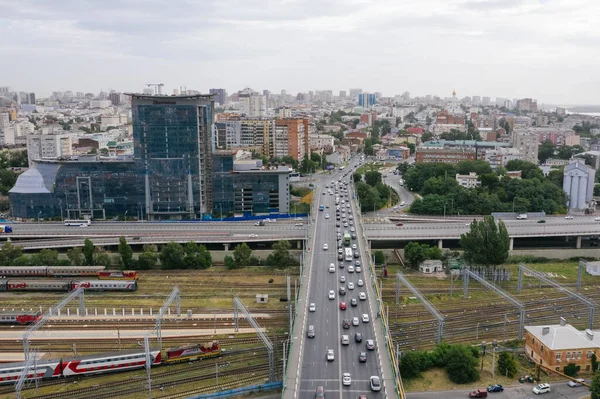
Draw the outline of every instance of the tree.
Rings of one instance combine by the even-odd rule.
[[[576,377],[579,370],[580,370],[580,366],[578,366],[574,363],[568,363],[563,369],[564,374],[571,377]]]
[[[183,267],[189,269],[204,269],[209,268],[212,264],[212,258],[208,250],[205,245],[199,245],[194,242],[187,242],[184,248],[185,258],[184,257]]]
[[[380,264],[380,265],[385,263],[385,256],[382,250],[377,250],[373,252],[375,263],[376,264]]]
[[[476,381],[479,379],[479,375],[478,362],[470,348],[460,345],[453,345],[448,351],[446,358],[446,371],[447,369],[449,379],[453,382],[459,384],[464,384]]]
[[[522,179],[530,179],[534,178],[543,179],[543,174],[536,164],[531,163],[526,161],[513,159],[506,163],[506,169],[509,171],[515,171],[522,170]]]
[[[94,245],[91,240],[87,239],[85,239],[84,243],[83,252],[85,264],[87,266],[93,266],[94,264],[94,253],[95,249]]]
[[[0,265],[5,266],[12,265],[14,260],[22,256],[22,247],[13,245],[12,243],[7,241],[2,246],[0,252]]]
[[[8,191],[15,185],[17,177],[15,173],[10,170],[6,169],[0,169],[0,192],[4,195],[8,195]]]
[[[272,253],[267,257],[266,264],[271,266],[280,267],[294,266],[298,263],[290,253],[291,245],[288,240],[282,240],[277,242],[272,245]]]
[[[421,373],[423,371],[430,367],[429,358],[426,353],[419,351],[406,351],[400,359],[399,370],[403,378],[411,378],[418,377]]]
[[[95,250],[93,261],[94,265],[110,267],[113,263],[112,255],[107,252],[107,251],[100,247],[96,247]]]
[[[435,137],[433,133],[429,132],[424,132],[421,137],[421,140],[423,143],[431,140]]]
[[[470,231],[461,235],[460,244],[463,247],[465,259],[472,264],[488,266],[491,265],[498,265],[504,263],[508,258],[510,239],[506,227],[502,221],[496,222],[493,216],[487,216],[481,221],[473,221],[470,226]]]
[[[596,370],[592,379],[590,389],[591,395],[591,399],[600,399],[600,372]]]
[[[538,152],[538,159],[542,164],[546,162],[546,160],[550,158],[554,155],[555,147],[553,143],[549,140],[545,140],[539,147]]]
[[[373,171],[367,171],[365,174],[364,179],[367,184],[374,187],[375,186],[379,183],[382,182],[382,175],[380,172],[372,170]]]
[[[81,266],[83,261],[83,256],[81,247],[74,247],[74,248],[67,250],[67,256],[73,266]]]
[[[431,246],[424,244],[420,244],[416,242],[409,242],[404,249],[404,257],[411,267],[416,269],[424,261],[430,259],[436,259],[441,260],[443,255],[441,249],[436,246]]]
[[[36,254],[32,255],[30,262],[30,264],[37,266],[55,266],[59,264],[58,251],[54,250],[47,249],[43,249]]]
[[[352,178],[353,176],[353,181],[356,183],[361,181],[362,179],[362,175],[360,173],[356,172],[354,174],[353,172]]]
[[[175,242],[170,242],[163,247],[161,251],[159,256],[161,263],[162,269],[177,269],[184,268],[184,264],[185,254],[183,247],[179,244]]]
[[[125,237],[121,236],[119,240],[118,252],[121,258],[121,261],[124,267],[127,269],[131,268],[133,264],[133,252],[131,247],[126,241]]]
[[[152,245],[144,245],[142,254],[140,254],[136,263],[138,270],[148,270],[152,269],[156,266],[158,259],[157,251],[156,246]]]
[[[251,255],[252,257],[252,251],[246,243],[241,244],[236,246],[233,252],[233,257],[236,267],[244,267],[250,265]]]
[[[510,378],[512,378],[516,375],[517,371],[517,363],[515,359],[513,354],[509,352],[501,352],[498,359],[497,363],[500,374],[504,375]]]

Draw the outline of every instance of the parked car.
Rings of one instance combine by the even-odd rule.
[[[487,387],[487,391],[490,392],[503,392],[503,386],[499,384],[495,384]]]
[[[574,381],[572,380],[567,383],[569,387],[577,387],[582,386],[582,383],[586,381],[582,378],[579,378]]]
[[[537,395],[537,394],[541,394],[550,392],[550,385],[547,383],[541,383],[533,388],[533,393]]]

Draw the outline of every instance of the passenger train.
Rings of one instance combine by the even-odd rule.
[[[93,277],[103,280],[137,280],[138,276],[136,271],[105,270],[105,266],[9,266],[5,267],[0,267],[0,277],[74,277],[78,276]]]
[[[30,367],[27,376],[30,380],[35,378],[46,379],[84,375],[102,374],[137,369],[145,367],[146,361],[145,351],[132,351],[81,356],[56,360],[40,360],[34,368]],[[166,359],[163,359],[161,352],[157,350],[150,350],[151,366],[157,366],[164,364],[196,360],[202,358],[221,356],[221,349],[219,343],[215,341],[205,346],[201,345],[193,345],[180,348],[176,348],[166,351]],[[0,384],[6,384],[15,383],[24,369],[26,363],[13,363],[11,364],[0,364]]]
[[[67,292],[75,290],[81,287],[88,291],[133,291],[137,290],[137,281],[133,280],[125,281],[87,280],[36,280],[14,279],[7,279],[5,280],[0,280],[0,292],[21,292],[40,291]]]

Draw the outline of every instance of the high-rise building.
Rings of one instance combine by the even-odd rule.
[[[513,146],[518,149],[521,154],[522,160],[533,163],[537,165],[538,163],[538,152],[539,146],[538,139],[538,135],[534,133],[513,131]]]
[[[525,99],[521,99],[516,102],[516,106],[519,111],[536,112],[537,112],[537,101],[530,98],[523,98]]]
[[[269,140],[272,134],[274,127],[274,121],[267,119],[247,118],[233,117],[228,119],[215,122],[214,127],[214,139],[213,141],[215,150],[228,150],[241,149],[269,155]]]
[[[363,93],[362,89],[358,88],[351,88],[349,91],[350,98],[354,101],[358,101],[359,95]]]
[[[490,97],[483,97],[482,100],[482,104],[486,106],[490,105],[491,100]]]
[[[214,98],[216,103],[220,105],[225,105],[227,101],[227,93],[226,89],[221,89],[223,88],[216,89],[214,88],[209,90],[209,93],[216,96]]]
[[[249,88],[245,88],[244,90],[238,92],[238,97],[241,104],[241,112],[248,117],[260,117],[262,113],[262,97],[256,92]]]
[[[121,103],[121,93],[119,93],[112,91],[114,92],[109,93],[109,97],[108,95],[110,101],[113,106],[119,106]]]
[[[359,106],[361,106],[365,108],[367,108],[375,104],[376,102],[376,98],[375,94],[367,93],[360,93],[358,97],[358,102]]]
[[[72,154],[72,141],[70,136],[66,134],[29,134],[26,139],[27,141],[27,152],[30,167],[32,165],[33,161],[55,159],[70,157]]]
[[[134,152],[139,200],[143,207],[143,217],[149,219],[170,219],[197,218],[211,211],[212,205],[211,158],[212,160],[211,127],[213,122],[214,102],[212,95],[151,96],[131,94],[132,105]]]
[[[346,97],[346,91],[340,91],[339,94],[340,99],[345,99]]]
[[[472,99],[472,104],[475,105],[480,105],[481,103],[481,97],[479,96],[473,96]]]
[[[302,161],[305,155],[309,153],[309,141],[308,137],[309,131],[309,119],[279,119],[275,121],[275,127],[269,143],[269,156],[279,158],[287,156],[291,156],[294,160]]]

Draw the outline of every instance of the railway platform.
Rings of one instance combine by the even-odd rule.
[[[138,339],[142,340],[146,334],[150,334],[151,339],[156,336],[154,330],[126,329],[119,329],[115,328],[99,330],[83,328],[75,331],[71,330],[58,330],[52,331],[48,329],[34,332],[29,339],[30,341],[43,340],[86,340],[95,339],[99,340],[134,339]],[[175,338],[198,337],[213,335],[217,334],[222,335],[249,334],[255,333],[255,328],[239,328],[237,332],[233,328],[223,329],[170,329],[164,328],[160,330],[162,338]],[[5,341],[22,341],[23,331],[0,331],[0,342]],[[267,332],[263,328],[262,332]]]

